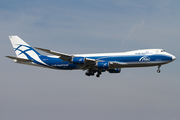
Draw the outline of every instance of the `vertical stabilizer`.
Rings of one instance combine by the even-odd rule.
[[[9,36],[9,38],[11,42],[15,52],[18,58],[20,58],[32,60],[35,58],[39,58],[40,54],[29,45],[20,38],[17,36]]]

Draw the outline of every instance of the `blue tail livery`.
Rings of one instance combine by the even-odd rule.
[[[126,52],[108,53],[85,54],[67,54],[46,49],[42,48],[34,47],[34,48],[29,45],[20,38],[17,36],[9,36],[9,38],[16,54],[16,57],[9,56],[5,56],[7,57],[14,60],[15,63],[25,64],[30,65],[48,68],[54,69],[67,70],[86,70],[86,71],[85,75],[89,76],[93,76],[96,72],[96,77],[100,77],[101,73],[107,71],[110,73],[119,73],[121,72],[121,68],[138,67],[143,67],[158,66],[158,68],[157,72],[160,73],[160,66],[171,62],[175,60],[176,58],[175,56],[169,53],[162,49],[146,49],[130,51]],[[48,53],[52,55],[50,56],[46,56],[39,53],[35,50],[35,49],[43,51]]]

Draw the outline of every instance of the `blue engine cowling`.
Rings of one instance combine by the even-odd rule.
[[[97,65],[98,68],[101,69],[108,69],[109,67],[109,62],[98,62]]]
[[[73,63],[76,64],[85,64],[86,62],[85,57],[74,57],[72,60]]]
[[[113,69],[109,69],[109,71],[108,69],[109,73],[120,73],[121,71],[121,69],[117,68]]]

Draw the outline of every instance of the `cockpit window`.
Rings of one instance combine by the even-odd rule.
[[[165,52],[165,50],[161,50],[161,52]]]

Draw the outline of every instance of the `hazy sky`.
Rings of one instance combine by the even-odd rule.
[[[180,0],[152,0],[148,1],[142,0],[86,0],[32,0],[28,1],[20,0],[0,0],[0,70],[0,120],[179,120],[180,118],[180,66],[179,62],[180,40]],[[40,47],[70,54],[75,53],[89,53],[112,52],[120,52],[139,49],[150,48],[161,48],[178,57],[175,61],[161,67],[161,74],[156,73],[158,67],[140,68],[132,68],[122,69],[121,74],[115,74],[103,73],[100,78],[92,77],[88,77],[84,75],[85,71],[66,71],[46,69],[37,67],[16,64],[11,60],[4,57],[5,55],[15,56],[12,46],[8,38],[9,35],[17,35],[34,47]]]

